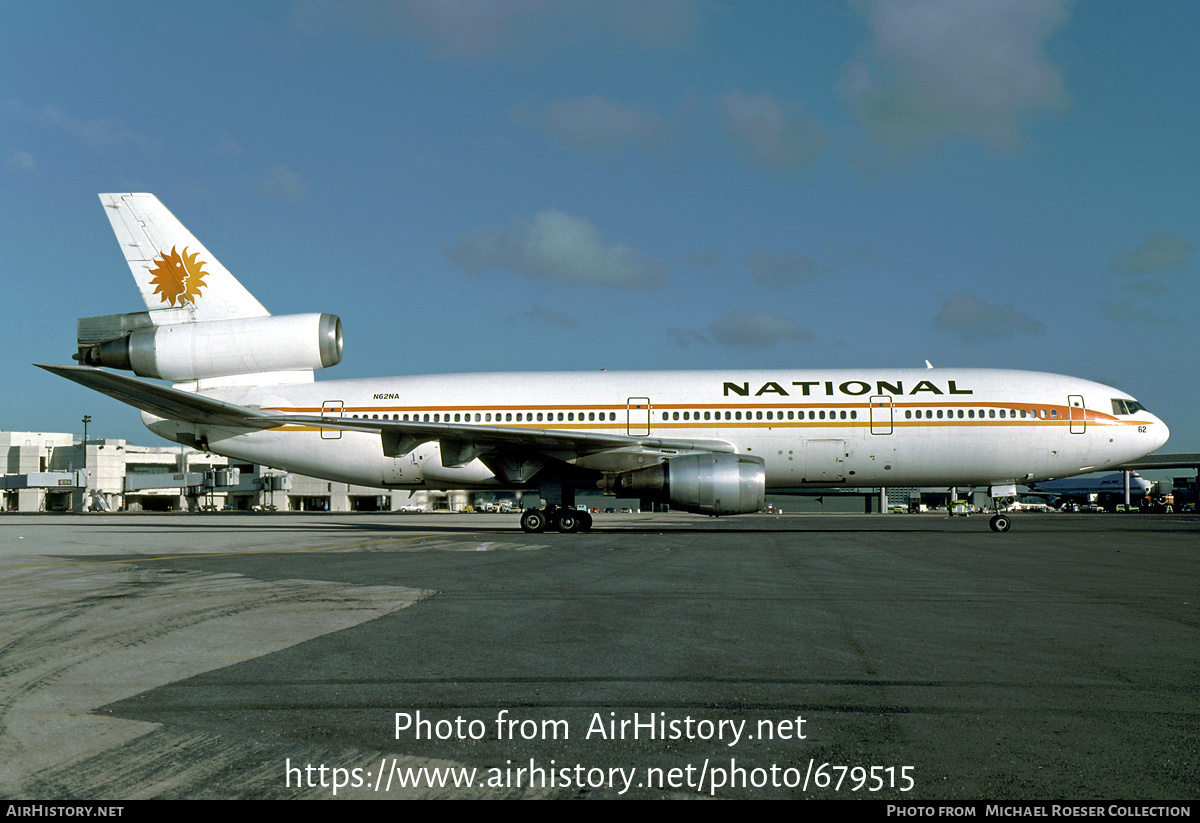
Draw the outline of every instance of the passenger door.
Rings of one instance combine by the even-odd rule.
[[[650,432],[650,400],[646,397],[629,397],[627,401],[627,434],[634,436],[647,436]]]
[[[343,401],[337,400],[323,401],[321,414],[322,418],[338,418],[343,416],[344,410],[344,405]],[[320,430],[322,439],[340,439],[342,435],[342,430],[321,428]]]

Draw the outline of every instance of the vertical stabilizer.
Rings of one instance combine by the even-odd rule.
[[[150,315],[157,325],[166,322],[173,323],[263,317],[271,315],[262,305],[183,225],[152,193],[111,193],[99,195]]]

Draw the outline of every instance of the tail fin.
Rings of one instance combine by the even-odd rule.
[[[155,311],[175,309],[170,314],[172,323],[264,317],[271,314],[182,224],[152,193],[113,193],[99,195],[144,301],[153,316]]]

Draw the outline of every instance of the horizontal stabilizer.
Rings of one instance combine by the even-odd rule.
[[[275,428],[282,424],[258,411],[222,401],[96,368],[79,366],[34,364],[41,368],[160,417],[192,423],[242,428]]]

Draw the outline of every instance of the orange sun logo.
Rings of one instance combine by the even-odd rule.
[[[204,271],[204,261],[196,261],[198,253],[188,254],[187,246],[180,255],[174,246],[169,254],[163,253],[155,260],[156,266],[150,270],[152,276],[151,283],[156,287],[154,293],[160,294],[162,302],[181,307],[186,303],[195,303],[205,285],[204,278],[208,273]]]

